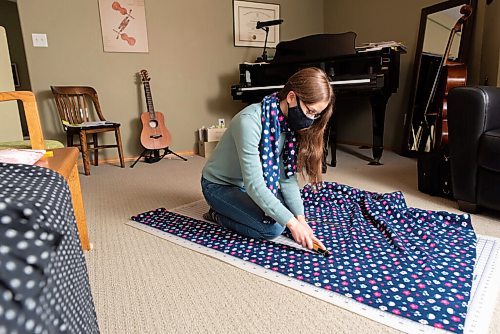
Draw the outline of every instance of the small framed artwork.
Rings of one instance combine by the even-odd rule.
[[[122,0],[118,1],[112,0],[99,0],[99,9],[104,52],[132,52],[145,53],[149,52],[145,8],[144,0]]]
[[[275,4],[235,0],[233,7],[234,37],[234,46],[264,47],[266,32],[262,29],[257,29],[256,26],[259,21],[265,21],[278,20],[279,16],[280,4]],[[269,30],[267,42],[267,47],[275,48],[279,41],[279,25],[269,26]]]
[[[17,65],[16,63],[11,63],[12,72],[14,84],[15,87],[20,87],[20,80],[18,72]]]

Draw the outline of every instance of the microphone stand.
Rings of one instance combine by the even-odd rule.
[[[263,29],[266,33],[265,38],[265,42],[263,52],[261,57],[258,57],[256,61],[259,62],[267,62],[268,59],[267,54],[266,48],[267,44],[268,35],[269,31],[269,27],[267,26],[260,28]]]

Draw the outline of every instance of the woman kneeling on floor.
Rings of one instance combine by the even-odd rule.
[[[247,106],[235,116],[203,169],[201,183],[204,196],[211,208],[203,217],[218,223],[242,235],[254,238],[272,239],[280,235],[285,228],[289,229],[295,241],[308,249],[313,249],[313,243],[317,243],[322,249],[326,248],[314,235],[304,216],[304,207],[297,178],[297,171],[307,178],[313,184],[321,183],[321,171],[324,142],[324,132],[332,112],[334,97],[328,78],[323,71],[317,68],[305,68],[292,75],[281,91],[267,96],[261,102]]]

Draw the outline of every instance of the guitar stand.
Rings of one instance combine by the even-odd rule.
[[[168,148],[170,147],[165,147],[167,148],[163,148],[164,151],[162,155],[160,155],[160,149],[156,149],[152,150],[148,149],[145,149],[136,160],[129,168],[133,168],[138,161],[143,157],[144,157],[144,161],[147,163],[154,163],[159,161],[163,159],[166,155],[171,154],[172,154],[180,158],[185,161],[187,161],[187,159],[179,155],[173,151]]]

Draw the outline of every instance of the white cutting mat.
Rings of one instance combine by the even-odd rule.
[[[243,260],[197,244],[173,235],[131,220],[127,224],[182,246],[218,259],[244,270],[302,292],[353,312],[370,319],[407,333],[447,333],[447,331],[438,329],[371,307],[339,294],[323,289],[319,289],[314,286]],[[487,333],[495,306],[498,301],[500,274],[500,239],[486,236],[478,235],[477,254],[468,312],[466,320],[464,334]],[[204,220],[202,216],[209,209],[204,199],[169,210],[199,220]],[[302,248],[292,240],[283,236],[274,239],[273,241],[298,248]]]

